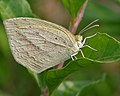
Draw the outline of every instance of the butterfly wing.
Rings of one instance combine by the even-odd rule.
[[[17,62],[30,69],[35,72],[39,73],[62,62],[70,58],[70,55],[74,52],[68,49],[74,47],[75,41],[74,37],[72,35],[69,31],[62,27],[53,23],[48,22],[43,20],[32,18],[12,18],[14,19],[9,19],[4,21],[5,27],[7,31],[9,41],[12,52],[13,55]]]

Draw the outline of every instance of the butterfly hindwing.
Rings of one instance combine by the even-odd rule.
[[[31,18],[12,18],[14,19],[9,19],[4,21],[5,27],[7,31],[9,41],[10,45],[13,55],[16,60],[16,61],[30,69],[35,72],[39,73],[62,62],[70,58],[71,52],[69,53],[68,47],[72,47],[75,41],[71,34],[70,35],[69,31],[64,28],[60,26],[43,20]]]

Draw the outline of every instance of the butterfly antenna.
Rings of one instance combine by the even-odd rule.
[[[85,29],[79,32],[81,33],[81,34],[86,31],[90,29],[95,27],[99,27],[99,25],[92,25],[94,26],[90,26],[90,27]]]
[[[95,20],[82,29],[79,33],[80,34],[81,34],[86,31],[92,28],[97,27],[100,25],[96,25],[90,26],[93,24],[99,20],[100,19],[97,19]]]

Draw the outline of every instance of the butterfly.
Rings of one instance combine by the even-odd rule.
[[[16,61],[34,72],[39,73],[62,62],[72,58],[73,61],[74,59],[78,53],[80,51],[83,57],[85,57],[81,49],[81,48],[86,47],[88,47],[92,49],[92,50],[96,50],[88,45],[84,45],[86,41],[86,39],[91,38],[97,34],[87,37],[83,40],[83,37],[80,35],[73,35],[71,32],[64,28],[58,25],[44,20],[33,18],[23,17],[19,17],[21,18],[14,18],[8,19],[4,21],[5,29],[6,29],[9,43],[12,53]],[[80,31],[83,32],[88,29],[90,29],[86,27],[87,29],[84,29]],[[90,25],[93,23],[94,23],[93,21]],[[96,26],[91,26],[94,27]]]

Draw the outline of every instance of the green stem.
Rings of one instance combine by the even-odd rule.
[[[84,12],[86,8],[88,1],[89,0],[86,0],[79,12],[77,17],[76,18],[72,18],[72,25],[70,29],[71,33],[75,34],[77,30],[78,26],[80,23],[84,15]]]

